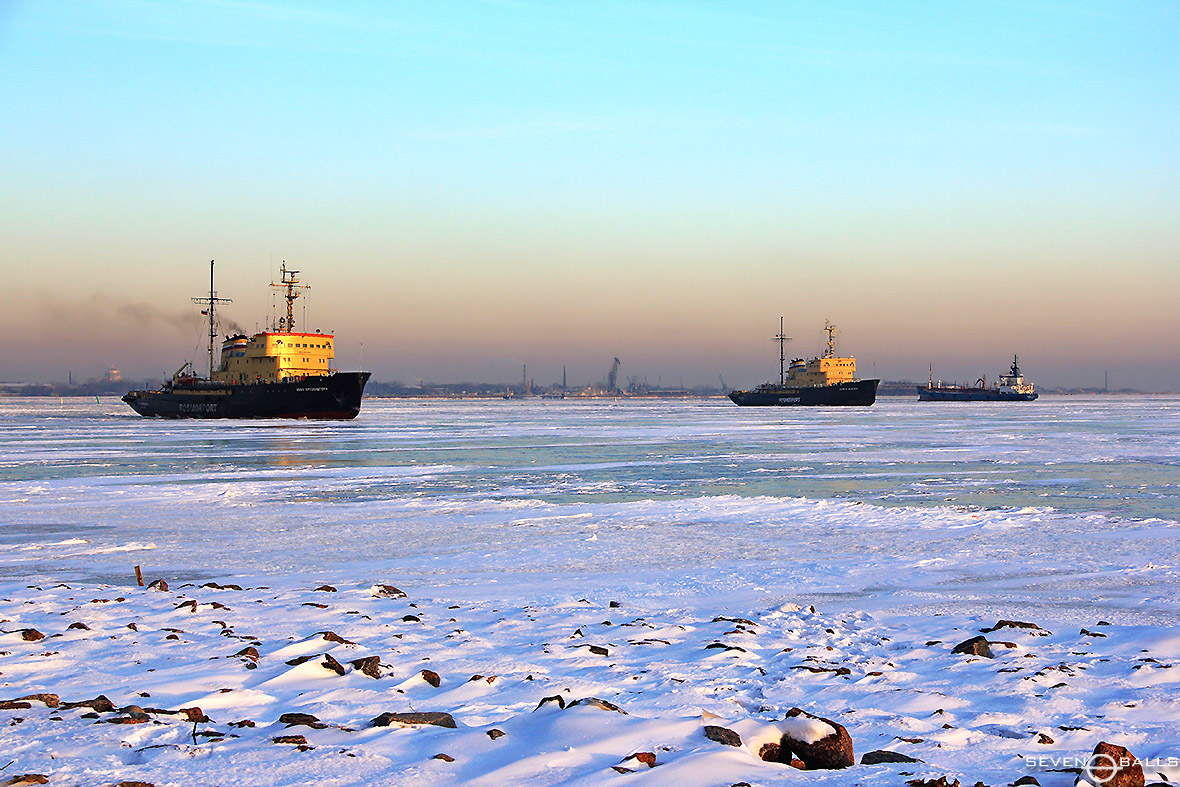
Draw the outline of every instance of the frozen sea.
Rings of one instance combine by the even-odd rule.
[[[368,401],[352,422],[180,422],[139,418],[116,399],[0,398],[0,578],[12,581],[133,584],[132,566],[172,581],[283,575],[322,581],[395,582],[473,600],[555,603],[583,598],[711,610],[791,601],[880,614],[1042,615],[1057,620],[1180,625],[1180,396],[1046,397],[1029,404],[936,404],[886,397],[871,408],[737,408],[725,400]]]

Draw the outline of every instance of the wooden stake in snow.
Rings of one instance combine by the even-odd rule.
[[[138,585],[139,587],[144,587],[144,582],[143,577],[140,565],[135,565],[134,569]]]

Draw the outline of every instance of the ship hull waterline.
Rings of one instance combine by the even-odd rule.
[[[732,391],[728,397],[738,406],[871,406],[875,401],[877,387],[880,381],[875,379],[840,383],[823,386],[772,386],[750,391]]]
[[[918,386],[919,401],[956,402],[974,402],[978,401],[1001,402],[1016,402],[1033,401],[1037,399],[1039,394],[1035,392],[1025,393],[976,388],[932,388]]]
[[[358,416],[364,388],[371,374],[367,372],[339,372],[326,376],[308,377],[298,380],[243,385],[203,384],[192,386],[177,386],[157,391],[131,391],[122,399],[140,415],[177,419],[182,418],[218,419],[277,418],[328,420],[348,420]]]

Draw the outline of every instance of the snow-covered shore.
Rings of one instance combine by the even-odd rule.
[[[130,417],[120,403],[0,402],[0,754],[0,781],[29,773],[63,785],[263,785],[769,784],[898,785],[918,779],[1005,786],[1024,776],[1064,787],[1100,741],[1124,746],[1148,764],[1146,782],[1180,777],[1167,758],[1180,756],[1180,487],[1180,398],[1046,399],[1031,407],[930,408],[890,400],[863,411],[741,412],[722,403],[374,403],[355,423],[164,423]],[[806,773],[760,755],[804,759],[781,737],[845,728],[855,766]],[[169,591],[135,587],[133,565],[171,584]],[[987,638],[992,658],[952,652],[977,635]],[[408,595],[373,592],[387,582]]]
[[[942,777],[999,786],[1031,774],[1043,785],[1068,785],[1099,740],[1122,744],[1149,764],[1147,781],[1180,779],[1180,720],[1180,632],[1166,627],[1116,625],[1058,626],[1045,618],[986,632],[994,658],[952,653],[953,647],[999,622],[978,617],[829,613],[789,603],[761,609],[639,607],[627,599],[593,598],[546,604],[475,602],[394,581],[407,596],[371,584],[341,580],[333,586],[268,581],[217,587],[174,583],[169,590],[107,585],[0,586],[0,712],[0,747],[9,763],[1,775],[43,774],[50,784],[107,785],[129,780],[157,785],[580,784],[890,784]],[[846,770],[804,772],[757,756],[793,707],[839,722],[851,735],[857,764]],[[391,713],[449,714],[455,727],[419,724],[373,721]],[[865,752],[894,751],[921,762],[861,765]],[[736,748],[704,736],[706,725],[732,729],[743,739]],[[103,696],[111,702],[66,707]]]

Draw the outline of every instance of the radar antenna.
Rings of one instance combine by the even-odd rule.
[[[199,298],[195,297],[191,299],[194,304],[207,304],[208,308],[202,311],[202,315],[207,315],[209,319],[209,342],[208,347],[209,369],[209,379],[212,380],[214,365],[214,346],[216,335],[215,311],[217,303],[232,303],[232,299],[218,297],[214,288],[214,261],[210,260],[210,287],[208,296]]]
[[[823,356],[825,358],[833,358],[835,355],[835,341],[834,337],[836,330],[836,326],[825,319],[825,325],[824,330],[828,333],[827,346]]]
[[[772,339],[780,344],[780,386],[785,386],[785,343],[792,340],[785,335],[784,326],[784,318],[780,316],[780,332]]]
[[[272,282],[269,286],[277,288],[286,288],[286,292],[283,296],[287,302],[285,322],[281,317],[278,331],[290,333],[294,331],[293,303],[301,296],[300,290],[311,289],[310,285],[300,284],[297,275],[299,271],[286,269],[284,260],[281,266],[281,281],[277,284]]]

